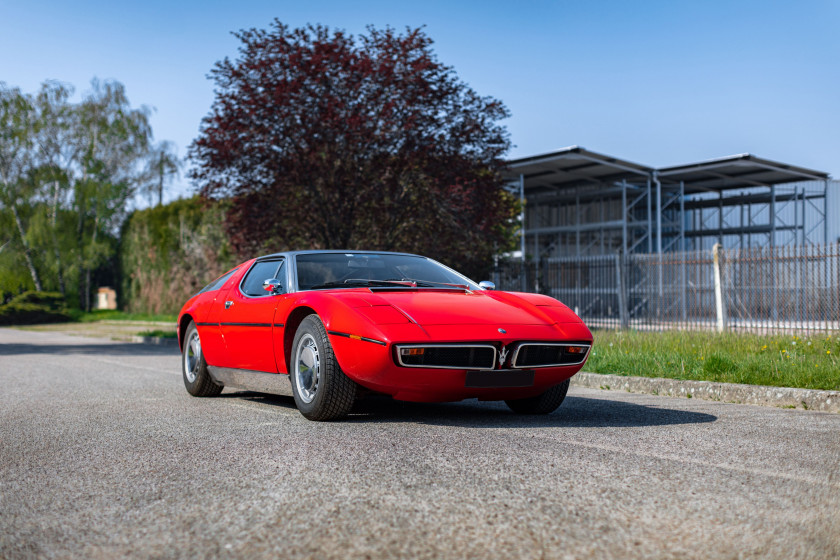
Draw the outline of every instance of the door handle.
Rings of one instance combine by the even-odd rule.
[[[233,304],[235,302],[231,301],[226,301],[225,304],[225,309],[229,309]]]

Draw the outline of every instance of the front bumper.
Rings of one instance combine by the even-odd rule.
[[[394,325],[383,332],[387,339],[373,342],[355,337],[329,335],[340,366],[349,377],[361,385],[373,391],[390,395],[399,400],[426,402],[458,401],[469,398],[488,400],[516,399],[535,396],[573,376],[584,366],[585,360],[578,364],[515,370],[533,372],[533,382],[525,384],[523,375],[498,375],[500,368],[489,370],[448,369],[415,367],[401,367],[395,357],[395,346],[458,343],[492,344],[501,351],[507,348],[513,351],[518,345],[526,342],[569,343],[591,343],[592,335],[582,322],[552,325],[517,325],[506,327],[503,335],[497,327],[482,325],[437,326],[420,328],[416,325]],[[510,379],[507,387],[504,379]]]

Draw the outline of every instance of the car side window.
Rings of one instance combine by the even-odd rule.
[[[247,274],[240,286],[241,293],[251,297],[261,297],[271,295],[263,288],[263,282],[268,279],[278,278],[284,284],[283,288],[286,289],[283,268],[284,261],[275,261],[262,261],[255,263]]]
[[[212,282],[199,291],[199,294],[215,290],[220,289],[225,282],[238,270],[238,267],[234,269],[223,275]]]

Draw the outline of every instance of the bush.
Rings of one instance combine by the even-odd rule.
[[[21,325],[72,321],[72,316],[66,306],[64,297],[61,293],[28,291],[15,297],[8,303],[0,306],[0,325]]]
[[[120,261],[122,281],[120,299],[122,309],[131,313],[162,314],[176,314],[185,301],[212,280],[225,272],[238,262],[231,250],[223,225],[226,208],[223,203],[205,201],[197,197],[175,201],[166,205],[134,212],[123,227],[121,238]]]

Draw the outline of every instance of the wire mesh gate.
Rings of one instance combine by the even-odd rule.
[[[560,300],[573,309],[592,327],[652,329],[709,329],[763,332],[840,330],[840,244],[815,245],[719,250],[717,264],[712,251],[699,251],[553,258],[538,262],[501,261],[496,269],[495,281],[499,289],[544,293]]]

